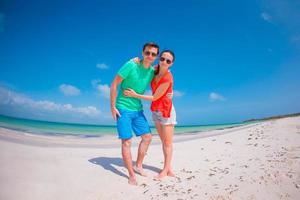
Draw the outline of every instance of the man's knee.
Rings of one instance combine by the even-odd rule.
[[[152,134],[146,134],[142,136],[142,141],[146,143],[150,143],[152,139]]]
[[[125,147],[131,147],[131,139],[125,139],[127,140],[122,140],[122,146]]]

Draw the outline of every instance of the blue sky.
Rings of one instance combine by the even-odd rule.
[[[151,0],[143,2],[139,1],[70,1],[25,1],[5,0],[0,2],[0,114],[26,118],[67,122],[102,124],[114,124],[110,114],[109,99],[109,86],[119,68],[132,57],[141,56],[142,45],[148,41],[155,41],[164,49],[172,49],[176,55],[176,60],[172,68],[175,82],[174,99],[179,125],[239,122],[248,119],[296,112],[300,112],[300,77],[300,2],[295,0],[281,1],[277,0],[253,1],[161,1]],[[145,102],[144,107],[146,114],[150,121],[149,103]]]

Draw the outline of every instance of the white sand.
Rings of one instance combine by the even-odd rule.
[[[266,199],[270,200],[283,199],[300,199],[300,117],[295,117],[263,122],[258,124],[230,129],[207,132],[196,135],[185,135],[175,136],[173,165],[177,178],[168,177],[161,181],[156,181],[152,179],[162,166],[163,157],[158,137],[155,137],[144,163],[145,170],[149,176],[145,177],[138,176],[139,186],[127,185],[126,170],[123,165],[120,152],[120,141],[114,137],[88,138],[82,138],[51,136],[39,136],[0,128],[0,200],[20,199],[25,200],[106,200],[111,199],[115,200],[146,199],[216,199],[220,200],[225,199]],[[137,139],[135,139],[132,151],[134,158],[137,151]],[[203,137],[199,135],[215,135],[210,137]]]

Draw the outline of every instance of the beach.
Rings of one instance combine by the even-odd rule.
[[[200,199],[219,200],[242,199],[248,200],[275,199],[300,199],[300,116],[259,122],[239,127],[204,132],[197,134],[182,134],[174,136],[174,146],[173,167],[176,177],[168,177],[159,182],[152,179],[163,166],[163,156],[158,136],[154,136],[144,162],[144,167],[148,177],[137,176],[138,180],[138,186],[132,186],[127,183],[127,172],[121,159],[120,142],[115,136],[89,137],[37,135],[19,131],[0,128],[0,199],[7,200],[44,200],[61,199],[84,200],[159,199]],[[132,157],[136,157],[138,138],[133,138]]]

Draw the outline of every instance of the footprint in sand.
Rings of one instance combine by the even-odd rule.
[[[195,176],[191,176],[186,179],[189,180],[196,178],[195,177]]]
[[[145,183],[142,183],[140,186],[145,188],[145,187],[149,186]]]
[[[148,192],[150,190],[146,190],[142,193],[144,194]]]

